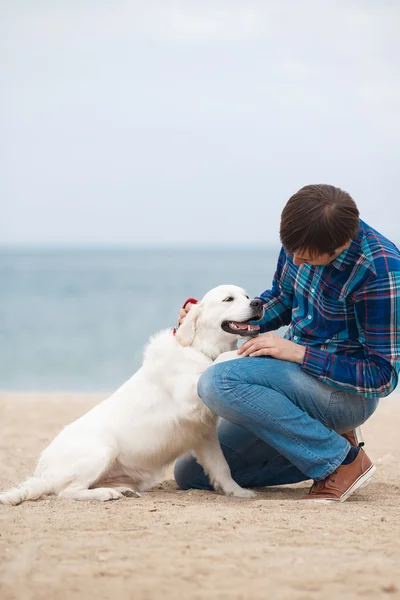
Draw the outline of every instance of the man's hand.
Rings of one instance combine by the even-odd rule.
[[[181,308],[179,312],[178,319],[178,325],[181,325],[183,321],[187,315],[190,309],[193,305],[192,303],[188,303],[185,308]]]
[[[274,333],[264,333],[246,342],[239,348],[238,353],[241,357],[250,356],[270,356],[282,360],[302,364],[304,357],[306,348],[305,347],[285,339]]]

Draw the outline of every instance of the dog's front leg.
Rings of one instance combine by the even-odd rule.
[[[240,487],[232,478],[229,466],[224,456],[220,446],[216,432],[202,440],[194,449],[198,461],[209,478],[211,483],[216,491],[222,491],[224,494],[242,498],[250,498],[256,495],[253,491]]]
[[[221,362],[225,362],[242,358],[242,356],[237,354],[237,350],[232,350],[234,351],[227,351],[222,353],[214,360],[213,364],[216,364]]]

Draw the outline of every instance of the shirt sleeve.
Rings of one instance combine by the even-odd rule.
[[[369,397],[384,397],[391,393],[397,385],[400,366],[400,272],[391,272],[382,276],[372,278],[358,293],[355,298],[355,311],[359,332],[359,340],[365,350],[363,359],[357,358],[345,357],[310,347],[306,348],[302,369],[334,387]]]
[[[264,306],[264,318],[256,323],[260,326],[260,333],[276,330],[285,325],[289,325],[291,319],[294,290],[287,273],[287,256],[285,251],[282,247],[278,260],[277,268],[272,283],[272,289],[264,291],[259,297],[263,302]]]

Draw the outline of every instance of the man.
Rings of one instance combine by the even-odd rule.
[[[259,336],[246,342],[238,351],[241,359],[214,365],[200,377],[198,393],[207,406],[220,417],[219,438],[234,478],[241,486],[268,486],[293,483],[312,478],[314,483],[305,499],[324,501],[344,501],[357,489],[370,482],[375,467],[358,443],[354,429],[367,420],[375,410],[380,399],[396,389],[400,367],[400,253],[394,244],[359,219],[358,207],[348,193],[329,185],[310,185],[304,187],[290,198],[282,212],[280,231],[282,247],[271,289],[261,294],[265,309]],[[181,488],[210,489],[208,479],[193,457],[181,458],[176,464],[175,477]],[[289,325],[284,338],[270,332],[285,325]]]

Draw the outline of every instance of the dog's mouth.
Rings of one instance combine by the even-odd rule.
[[[258,335],[260,328],[258,325],[254,325],[247,321],[242,322],[232,321],[224,321],[221,326],[221,327],[225,332],[233,334],[240,335],[244,337],[254,337]],[[252,320],[259,320],[263,316],[257,315],[252,318]]]

